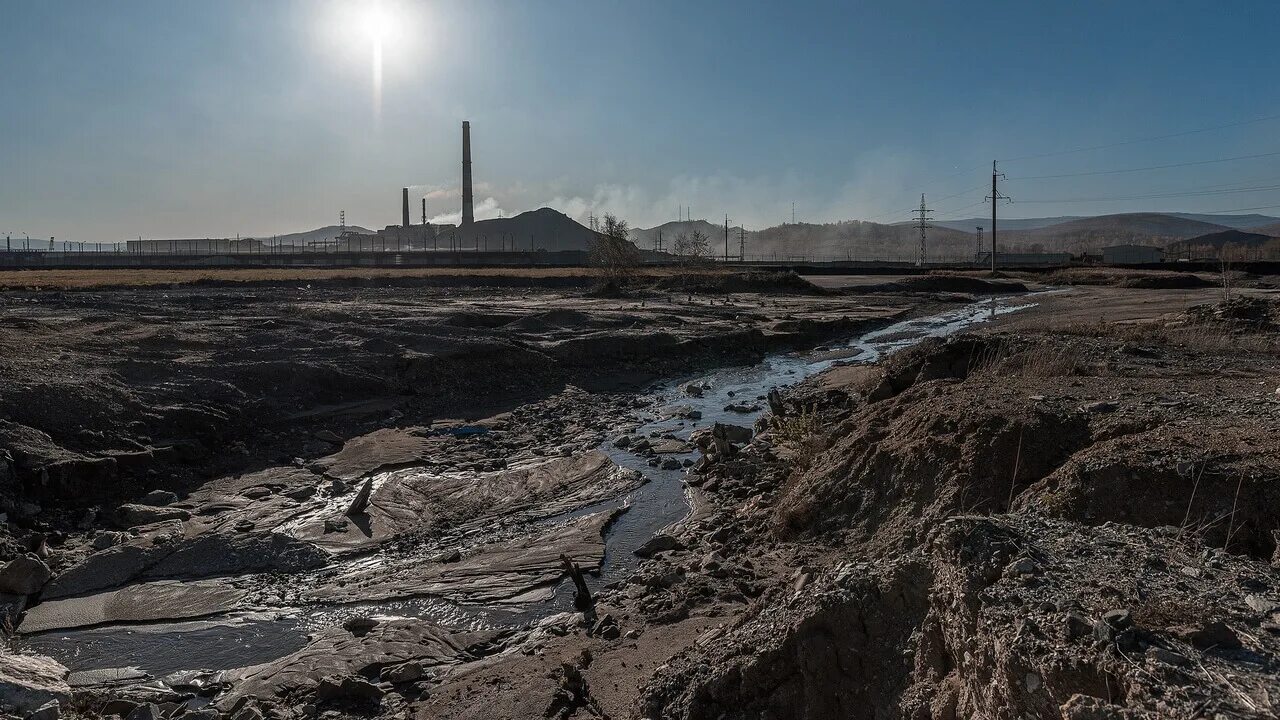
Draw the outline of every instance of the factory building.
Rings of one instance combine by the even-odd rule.
[[[1158,247],[1142,245],[1124,244],[1102,248],[1103,262],[1110,265],[1135,265],[1159,263],[1164,261],[1165,253],[1163,249]]]

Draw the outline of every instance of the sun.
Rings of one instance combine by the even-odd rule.
[[[386,38],[393,28],[390,16],[379,2],[373,2],[364,8],[361,23],[364,31],[370,40],[376,43],[381,43]]]

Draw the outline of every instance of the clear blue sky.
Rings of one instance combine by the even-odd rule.
[[[379,226],[399,222],[399,187],[430,197],[431,216],[456,212],[461,120],[473,122],[477,199],[485,213],[510,213],[549,204],[574,215],[611,210],[641,227],[676,218],[679,205],[692,205],[694,216],[760,227],[789,219],[792,200],[799,220],[904,220],[922,190],[938,200],[939,218],[979,214],[992,159],[1058,151],[1280,115],[1280,4],[1272,0],[1181,2],[773,2],[382,0],[383,31],[370,30],[364,1],[6,0],[0,34],[5,69],[0,75],[0,231],[83,240],[292,232],[337,222],[340,208],[352,225]],[[1039,204],[1032,200],[1123,197],[1214,188],[1280,186],[1280,155],[1150,172],[1035,180],[1024,177],[1167,164],[1280,151],[1280,119],[1153,142],[1005,163],[1010,217],[1154,210],[1203,211],[1280,205],[1280,190],[1114,202]],[[383,55],[380,105],[375,108],[372,57],[379,36]]]

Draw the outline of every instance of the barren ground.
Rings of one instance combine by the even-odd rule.
[[[161,711],[193,717],[644,718],[1003,718],[1274,717],[1280,704],[1280,477],[1276,441],[1280,343],[1267,290],[1241,289],[1223,317],[1220,289],[1131,287],[1113,277],[1032,298],[1037,306],[864,365],[842,341],[895,320],[955,310],[981,293],[1016,291],[971,278],[828,280],[840,294],[803,294],[791,280],[729,294],[648,289],[619,300],[568,288],[444,287],[285,283],[0,293],[0,482],[6,516],[0,575],[20,654],[0,655],[0,702],[19,718],[53,698],[85,716]],[[770,399],[715,383],[648,385],[796,352],[836,365]],[[593,604],[576,611],[563,557],[587,571]],[[696,430],[739,414],[756,432],[714,441]],[[742,286],[716,278],[698,290]]]

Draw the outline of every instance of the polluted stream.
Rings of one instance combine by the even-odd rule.
[[[632,552],[657,533],[685,519],[691,510],[682,477],[699,452],[661,453],[658,461],[668,460],[667,468],[651,466],[649,458],[613,444],[620,434],[656,443],[672,436],[686,442],[693,431],[718,422],[751,427],[765,410],[768,390],[792,385],[838,364],[872,364],[891,353],[931,337],[944,337],[995,317],[1036,305],[1029,296],[994,298],[936,314],[897,322],[844,342],[829,343],[813,351],[772,354],[751,366],[727,367],[654,384],[644,393],[657,409],[640,411],[642,422],[622,424],[612,429],[599,449],[620,466],[642,473],[648,481],[626,494],[533,523],[529,534],[596,512],[627,508],[607,529],[603,562],[599,574],[587,578],[595,589],[629,576],[641,561]],[[84,685],[134,682],[192,670],[221,671],[270,662],[303,648],[313,633],[357,615],[381,619],[419,618],[447,628],[472,630],[518,628],[572,608],[572,583],[561,581],[548,600],[512,605],[469,605],[432,597],[244,612],[196,620],[82,628],[21,636],[18,646],[53,657],[72,670],[72,683]],[[702,389],[700,396],[686,392],[690,384]],[[340,562],[376,562],[365,557]]]

